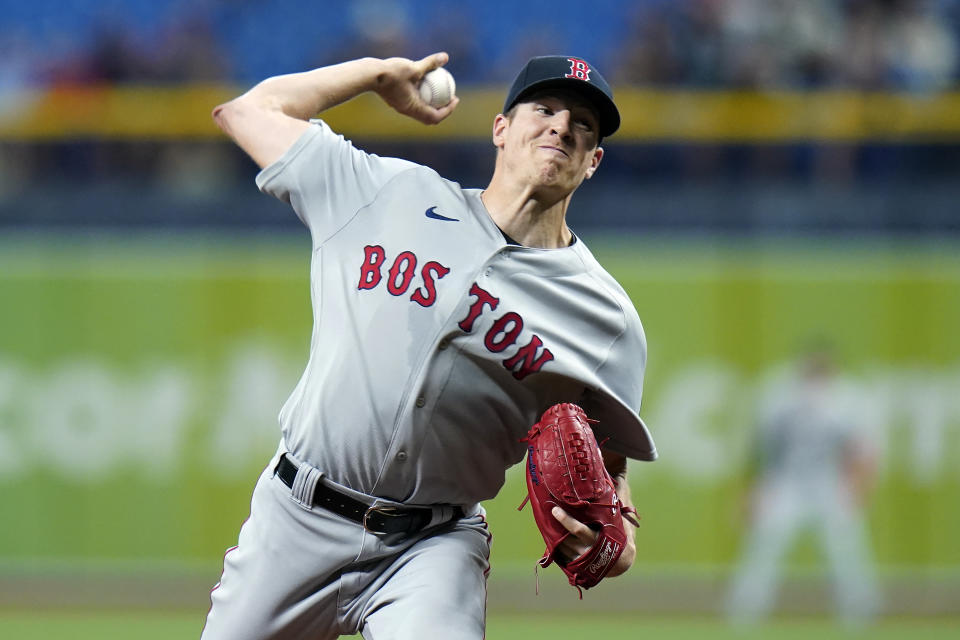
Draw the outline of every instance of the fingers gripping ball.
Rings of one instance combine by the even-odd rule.
[[[445,69],[440,67],[427,72],[424,76],[419,86],[419,92],[422,99],[432,107],[437,108],[444,106],[449,103],[455,95],[456,86],[453,76]]]
[[[579,589],[593,587],[603,579],[619,558],[628,542],[623,522],[624,516],[635,525],[635,509],[623,505],[617,495],[614,482],[603,463],[603,459],[589,420],[583,410],[575,404],[561,403],[549,408],[523,439],[528,445],[526,475],[528,494],[520,508],[530,501],[536,523],[546,543],[546,550],[538,565],[545,567],[555,562],[567,576],[571,585]],[[594,545],[579,558],[567,559],[558,553],[558,547],[570,533],[550,512],[557,505],[571,516],[590,527],[597,535]]]

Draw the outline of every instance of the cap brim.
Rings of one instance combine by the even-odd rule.
[[[567,90],[582,95],[597,109],[599,119],[600,137],[607,137],[613,134],[620,126],[620,114],[612,100],[599,88],[587,82],[572,78],[548,78],[531,84],[518,94],[511,104],[507,106],[507,110],[533,93],[554,88]]]

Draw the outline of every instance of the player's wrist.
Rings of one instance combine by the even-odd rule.
[[[357,80],[357,94],[368,92],[374,92],[378,93],[388,69],[387,61],[381,58],[369,57],[354,59],[351,63],[351,72]]]
[[[635,544],[629,540],[615,566],[617,572],[613,575],[621,575],[631,568],[636,558],[636,549]]]
[[[398,86],[407,81],[412,74],[410,70],[412,62],[404,58],[394,57],[385,59],[373,58],[368,59],[366,63],[368,71],[372,77],[371,90],[383,96],[395,91]]]

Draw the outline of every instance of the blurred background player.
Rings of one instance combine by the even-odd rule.
[[[847,624],[863,624],[876,612],[877,602],[867,535],[862,511],[872,486],[876,468],[876,453],[862,422],[863,413],[856,392],[838,376],[835,355],[829,344],[811,345],[784,379],[776,382],[761,399],[760,420],[756,437],[753,476],[749,508],[749,532],[730,595],[729,615],[737,623],[755,622],[768,614],[775,603],[780,572],[786,554],[802,532],[813,531],[829,565],[838,613]]]

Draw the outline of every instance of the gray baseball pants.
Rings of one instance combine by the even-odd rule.
[[[421,640],[425,638],[480,640],[484,637],[487,575],[489,568],[490,537],[483,510],[479,506],[463,519],[410,536],[371,534],[358,523],[318,507],[308,510],[292,499],[291,490],[273,472],[280,455],[276,455],[260,477],[252,496],[250,516],[241,528],[238,545],[225,554],[222,578],[211,592],[211,606],[201,640],[331,639],[360,632],[366,640]],[[339,486],[341,490],[358,498],[362,495]]]

